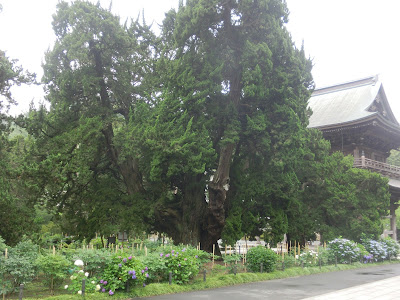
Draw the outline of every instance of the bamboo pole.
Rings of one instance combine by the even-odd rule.
[[[53,246],[53,255],[57,254],[56,253],[56,250],[54,244]]]
[[[8,257],[8,248],[5,248],[5,259],[9,258]]]
[[[212,269],[214,265],[214,261],[215,249],[215,244],[213,244],[212,260]]]

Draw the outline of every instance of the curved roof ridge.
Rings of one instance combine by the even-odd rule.
[[[377,97],[380,89],[381,83],[377,84],[378,76],[373,76],[350,82],[335,85],[314,91],[314,92],[309,100],[309,107],[313,113],[310,117],[309,122],[309,127],[323,127],[341,124],[348,124],[371,116],[376,114],[376,112],[370,111],[368,109]]]
[[[379,75],[377,74],[372,76],[371,76],[351,81],[340,83],[333,85],[325,86],[320,88],[316,88],[314,91],[312,96],[315,96],[327,93],[353,88],[368,85],[375,85],[379,80]]]

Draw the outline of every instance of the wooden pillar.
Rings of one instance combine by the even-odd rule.
[[[392,197],[391,196],[390,203],[390,216],[391,214],[390,223],[390,229],[392,232],[392,238],[397,241],[397,234],[396,217],[396,210],[399,206],[399,204],[395,204],[395,202],[399,199]]]
[[[361,163],[362,167],[365,167],[365,154],[363,150],[362,152],[361,159]]]

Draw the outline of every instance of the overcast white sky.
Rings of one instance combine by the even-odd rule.
[[[400,0],[287,0],[290,13],[288,28],[294,40],[299,47],[304,39],[306,53],[313,59],[314,65],[313,74],[317,87],[343,82],[378,74],[383,83],[389,102],[396,117],[400,122],[400,88],[398,82],[400,70],[400,18],[399,14]],[[0,0],[4,10],[0,13],[0,49],[4,51],[9,58],[16,58],[24,68],[37,73],[39,80],[42,74],[41,64],[46,50],[51,47],[54,40],[54,36],[51,25],[52,18],[58,0]],[[113,12],[121,16],[122,21],[129,17],[136,18],[140,12],[144,9],[147,22],[155,21],[160,23],[166,11],[173,7],[177,7],[179,0],[113,0]],[[11,114],[27,110],[31,100],[39,101],[43,96],[41,87],[19,88],[14,90],[15,97],[19,103],[18,107],[12,109]],[[102,6],[108,8],[110,0],[101,0]]]

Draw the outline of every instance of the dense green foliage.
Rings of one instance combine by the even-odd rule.
[[[70,265],[69,261],[63,255],[57,254],[48,254],[46,255],[42,255],[38,257],[35,263],[38,269],[38,271],[43,273],[45,279],[44,281],[47,286],[53,294],[55,288],[61,285],[67,276]]]
[[[303,244],[320,232],[324,241],[342,234],[358,241],[362,232],[376,236],[382,231],[380,217],[386,215],[389,201],[387,180],[375,174],[352,168],[351,160],[338,153],[330,155],[330,146],[319,131],[307,129],[309,112],[307,102],[314,86],[311,74],[312,62],[305,57],[304,50],[295,47],[285,26],[288,16],[286,4],[280,0],[241,1],[190,0],[166,14],[158,37],[144,21],[131,20],[122,24],[119,18],[97,4],[81,1],[59,3],[52,24],[57,40],[45,56],[43,81],[49,107],[32,108],[27,116],[15,121],[26,130],[28,137],[11,139],[2,133],[0,145],[0,215],[0,233],[10,245],[17,243],[24,233],[39,232],[41,243],[46,246],[62,239],[65,232],[79,240],[90,240],[97,233],[104,237],[116,232],[164,232],[176,243],[189,243],[211,252],[218,239],[232,245],[243,236],[263,235],[272,244],[282,240],[283,234]],[[31,80],[30,74],[25,74],[3,55],[1,59],[0,88],[8,103],[14,102],[8,90],[13,85]],[[55,218],[51,220],[41,212],[45,206]],[[102,262],[88,257],[94,266],[102,268]]]
[[[246,255],[247,265],[250,270],[254,272],[260,272],[261,264],[263,265],[263,270],[266,272],[271,272],[275,270],[276,264],[279,258],[279,256],[273,251],[272,250],[262,246],[258,246],[258,247],[251,248]]]
[[[0,287],[2,291],[7,293],[15,290],[23,283],[28,283],[32,281],[37,273],[36,260],[38,256],[38,247],[31,240],[25,240],[20,242],[14,247],[8,249],[8,257],[1,255],[0,258]]]
[[[23,71],[22,67],[17,65],[17,60],[10,60],[0,49],[0,235],[5,239],[8,244],[14,245],[22,238],[23,234],[27,234],[32,232],[36,229],[32,226],[33,212],[32,214],[33,206],[27,202],[26,185],[21,177],[22,160],[24,156],[24,142],[21,138],[9,139],[9,135],[11,131],[11,119],[6,113],[11,104],[17,104],[11,93],[11,87],[25,83],[31,83],[34,79],[34,75]]]
[[[212,284],[217,278],[231,281],[233,276],[238,278],[248,271],[260,273],[260,264],[263,263],[263,273],[268,272],[273,277],[264,277],[270,279],[275,277],[283,267],[281,256],[270,249],[260,246],[250,249],[247,254],[247,264],[242,264],[245,256],[237,254],[226,255],[224,260],[227,265],[219,264],[211,258],[210,254],[192,247],[174,246],[157,246],[149,247],[149,253],[142,253],[136,249],[126,249],[117,253],[112,249],[103,249],[101,254],[97,249],[80,249],[76,247],[71,247],[55,253],[50,249],[40,249],[41,255],[37,255],[38,247],[28,240],[10,248],[10,257],[0,256],[0,294],[8,294],[17,288],[15,280],[25,283],[24,293],[32,287],[31,281],[34,276],[36,286],[41,285],[40,289],[53,291],[67,293],[69,298],[84,294],[88,298],[96,297],[101,300],[104,295],[112,295],[116,294],[117,298],[144,295],[142,291],[146,285],[159,287],[164,284],[168,285],[169,273],[172,273],[172,287],[177,285],[195,288],[198,283],[203,281],[203,275],[197,276],[199,269],[206,270],[207,282]],[[282,257],[285,268],[292,268],[289,272],[293,277],[297,274],[295,270],[302,265],[307,271],[314,266],[335,265],[336,260],[348,264],[370,263],[376,261],[389,260],[389,251],[391,259],[395,259],[396,253],[391,249],[399,249],[399,244],[389,238],[377,241],[365,239],[369,244],[378,244],[382,246],[387,256],[379,256],[366,251],[362,244],[357,245],[352,241],[340,238],[332,241],[326,250],[322,247],[313,250],[305,249],[295,254],[291,251]],[[103,256],[107,253],[111,259],[97,272],[98,276],[92,276],[88,270],[91,263],[80,259],[72,260],[72,257],[82,256],[93,260],[95,253]],[[335,266],[332,270],[337,270],[341,266]],[[58,287],[61,283],[65,284],[63,288]],[[86,284],[83,292],[83,280]],[[16,255],[20,261],[16,263]],[[376,246],[372,251],[377,251]],[[70,276],[66,277],[67,271]]]

